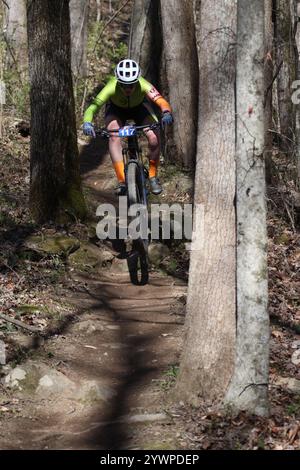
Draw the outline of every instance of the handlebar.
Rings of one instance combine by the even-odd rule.
[[[107,138],[110,138],[111,135],[115,135],[117,137],[123,138],[130,137],[136,135],[140,135],[144,132],[146,132],[160,128],[161,128],[161,123],[159,122],[155,122],[157,123],[143,125],[139,126],[131,125],[125,126],[118,129],[113,129],[109,130],[105,128],[95,128],[95,131],[96,135]]]

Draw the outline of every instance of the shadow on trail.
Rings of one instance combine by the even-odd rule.
[[[91,139],[88,145],[84,145],[80,153],[80,169],[81,175],[85,175],[87,173],[91,172],[97,168],[103,163],[105,157],[108,152],[108,142],[102,138],[98,137],[95,139]]]
[[[134,313],[129,309],[117,309],[112,306],[113,297],[101,286],[101,297],[94,293],[89,291],[89,295],[97,301],[91,309],[98,309],[102,308],[110,312],[111,316],[120,327],[118,340],[121,344],[126,345],[126,354],[120,354],[118,359],[123,370],[112,378],[117,384],[114,389],[115,394],[104,414],[101,408],[98,417],[94,415],[91,419],[96,426],[85,438],[85,444],[90,448],[113,450],[129,448],[131,435],[128,422],[128,416],[132,413],[132,409],[136,405],[134,395],[145,383],[150,383],[153,376],[157,376],[159,366],[153,365],[153,352],[157,337],[167,332],[172,322],[157,321],[153,318],[146,321],[138,316],[134,318]],[[131,300],[130,294],[127,298]],[[143,329],[141,334],[141,324]]]

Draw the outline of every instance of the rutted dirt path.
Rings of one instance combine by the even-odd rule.
[[[12,387],[7,389],[7,401],[15,401],[16,415],[3,419],[0,434],[0,448],[5,449],[63,449],[174,448],[181,447],[178,429],[173,423],[172,415],[166,412],[165,388],[169,385],[166,371],[172,371],[172,365],[178,363],[183,333],[183,308],[182,300],[186,292],[185,282],[158,272],[151,272],[149,284],[145,286],[135,286],[129,283],[126,260],[115,258],[110,268],[102,271],[101,275],[93,273],[85,274],[76,270],[71,272],[73,289],[66,290],[64,301],[74,305],[76,312],[58,335],[51,336],[44,342],[41,354],[38,346],[32,357],[9,371],[5,382]],[[105,152],[99,159],[99,147],[94,145],[84,149],[82,155],[82,173],[93,209],[101,202],[117,202],[113,192],[115,182],[109,158]]]

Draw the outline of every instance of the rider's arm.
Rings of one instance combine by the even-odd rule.
[[[92,103],[86,110],[84,114],[84,120],[83,118],[84,123],[87,122],[92,122],[95,114],[99,111],[104,104],[108,102],[110,98],[114,95],[115,91],[116,84],[116,80],[113,78],[109,80],[109,81],[101,91],[94,99]]]
[[[143,78],[141,76],[140,81],[143,90],[148,98],[148,99],[154,103],[161,109],[162,113],[166,112],[170,112],[171,114],[172,110],[170,104],[164,99],[160,93],[153,85]]]

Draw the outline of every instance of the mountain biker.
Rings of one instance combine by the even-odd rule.
[[[106,103],[105,116],[105,125],[108,130],[117,129],[125,125],[126,120],[133,119],[137,125],[142,125],[157,122],[157,118],[151,106],[151,102],[158,106],[162,113],[162,125],[173,124],[173,119],[171,107],[168,102],[164,99],[154,86],[141,76],[141,71],[139,65],[134,60],[126,59],[118,63],[115,69],[115,76],[111,78],[84,113],[84,118],[83,131],[85,135],[96,137],[94,127],[92,123],[95,114]],[[149,179],[151,191],[156,195],[162,193],[162,188],[157,175],[157,169],[159,164],[160,150],[160,139],[159,132],[151,130],[144,133],[148,139],[149,155]],[[112,135],[109,141],[109,150],[118,181],[117,194],[122,196],[126,191],[124,168],[124,164],[122,154],[122,145],[119,138]]]

